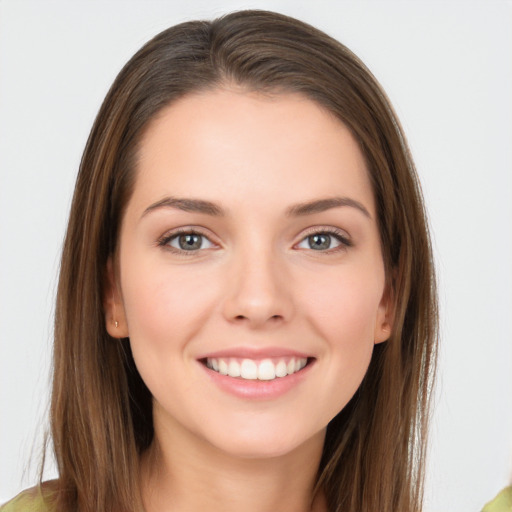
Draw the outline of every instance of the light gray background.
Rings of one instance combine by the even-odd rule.
[[[433,416],[426,512],[465,512],[477,510],[511,479],[512,429],[512,4],[506,1],[451,2],[415,1],[199,1],[6,1],[0,1],[0,503],[34,482],[37,463],[25,471],[30,454],[38,461],[47,401],[52,313],[60,248],[76,172],[88,132],[104,95],[120,68],[147,39],[166,27],[187,19],[208,18],[239,8],[265,8],[293,15],[321,28],[353,49],[368,65],[386,89],[404,125],[419,170],[430,215],[439,276],[442,313],[442,339],[436,409]]]

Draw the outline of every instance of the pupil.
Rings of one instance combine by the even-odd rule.
[[[185,235],[181,235],[179,238],[179,242],[180,248],[185,250],[198,249],[201,247],[201,236],[194,234],[189,234]]]
[[[323,249],[328,249],[330,245],[330,236],[328,235],[321,234],[317,234],[309,237],[309,241],[311,248],[316,250]]]

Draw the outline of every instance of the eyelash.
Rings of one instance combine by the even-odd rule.
[[[192,256],[199,251],[197,250],[190,250],[188,251],[175,248],[168,245],[172,240],[180,236],[185,235],[195,235],[206,238],[208,240],[213,244],[208,236],[204,233],[199,230],[192,228],[180,228],[172,232],[165,234],[158,240],[157,245],[171,252],[180,256]]]
[[[325,228],[319,227],[308,230],[301,239],[294,247],[303,242],[310,237],[316,235],[326,235],[332,237],[338,241],[340,245],[332,249],[322,250],[309,249],[309,250],[323,255],[327,255],[339,252],[347,249],[353,246],[352,242],[342,230],[331,228]],[[206,238],[210,243],[214,244],[207,235],[199,230],[192,228],[181,228],[164,235],[157,241],[157,245],[178,255],[186,256],[193,256],[200,250],[182,250],[168,245],[171,241],[182,235],[195,235]]]
[[[306,231],[299,243],[301,243],[310,237],[316,235],[326,235],[332,237],[339,242],[340,242],[340,246],[330,249],[324,250],[320,250],[308,249],[320,255],[329,255],[337,253],[348,249],[353,246],[353,243],[344,231],[335,228],[329,227],[316,227]]]

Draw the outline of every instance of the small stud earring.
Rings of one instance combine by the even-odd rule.
[[[116,315],[116,306],[114,292],[112,292],[112,300],[114,312],[114,319]],[[116,328],[118,328],[119,324],[117,320],[114,320],[115,329]]]

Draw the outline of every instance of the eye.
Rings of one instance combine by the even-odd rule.
[[[159,241],[159,245],[169,247],[179,252],[195,252],[204,249],[209,249],[214,247],[214,244],[203,234],[192,231],[182,231],[180,232],[168,235]]]
[[[310,249],[310,250],[327,252],[352,246],[352,244],[346,235],[339,231],[328,231],[324,230],[320,231],[314,232],[305,237],[296,247],[302,249]]]

